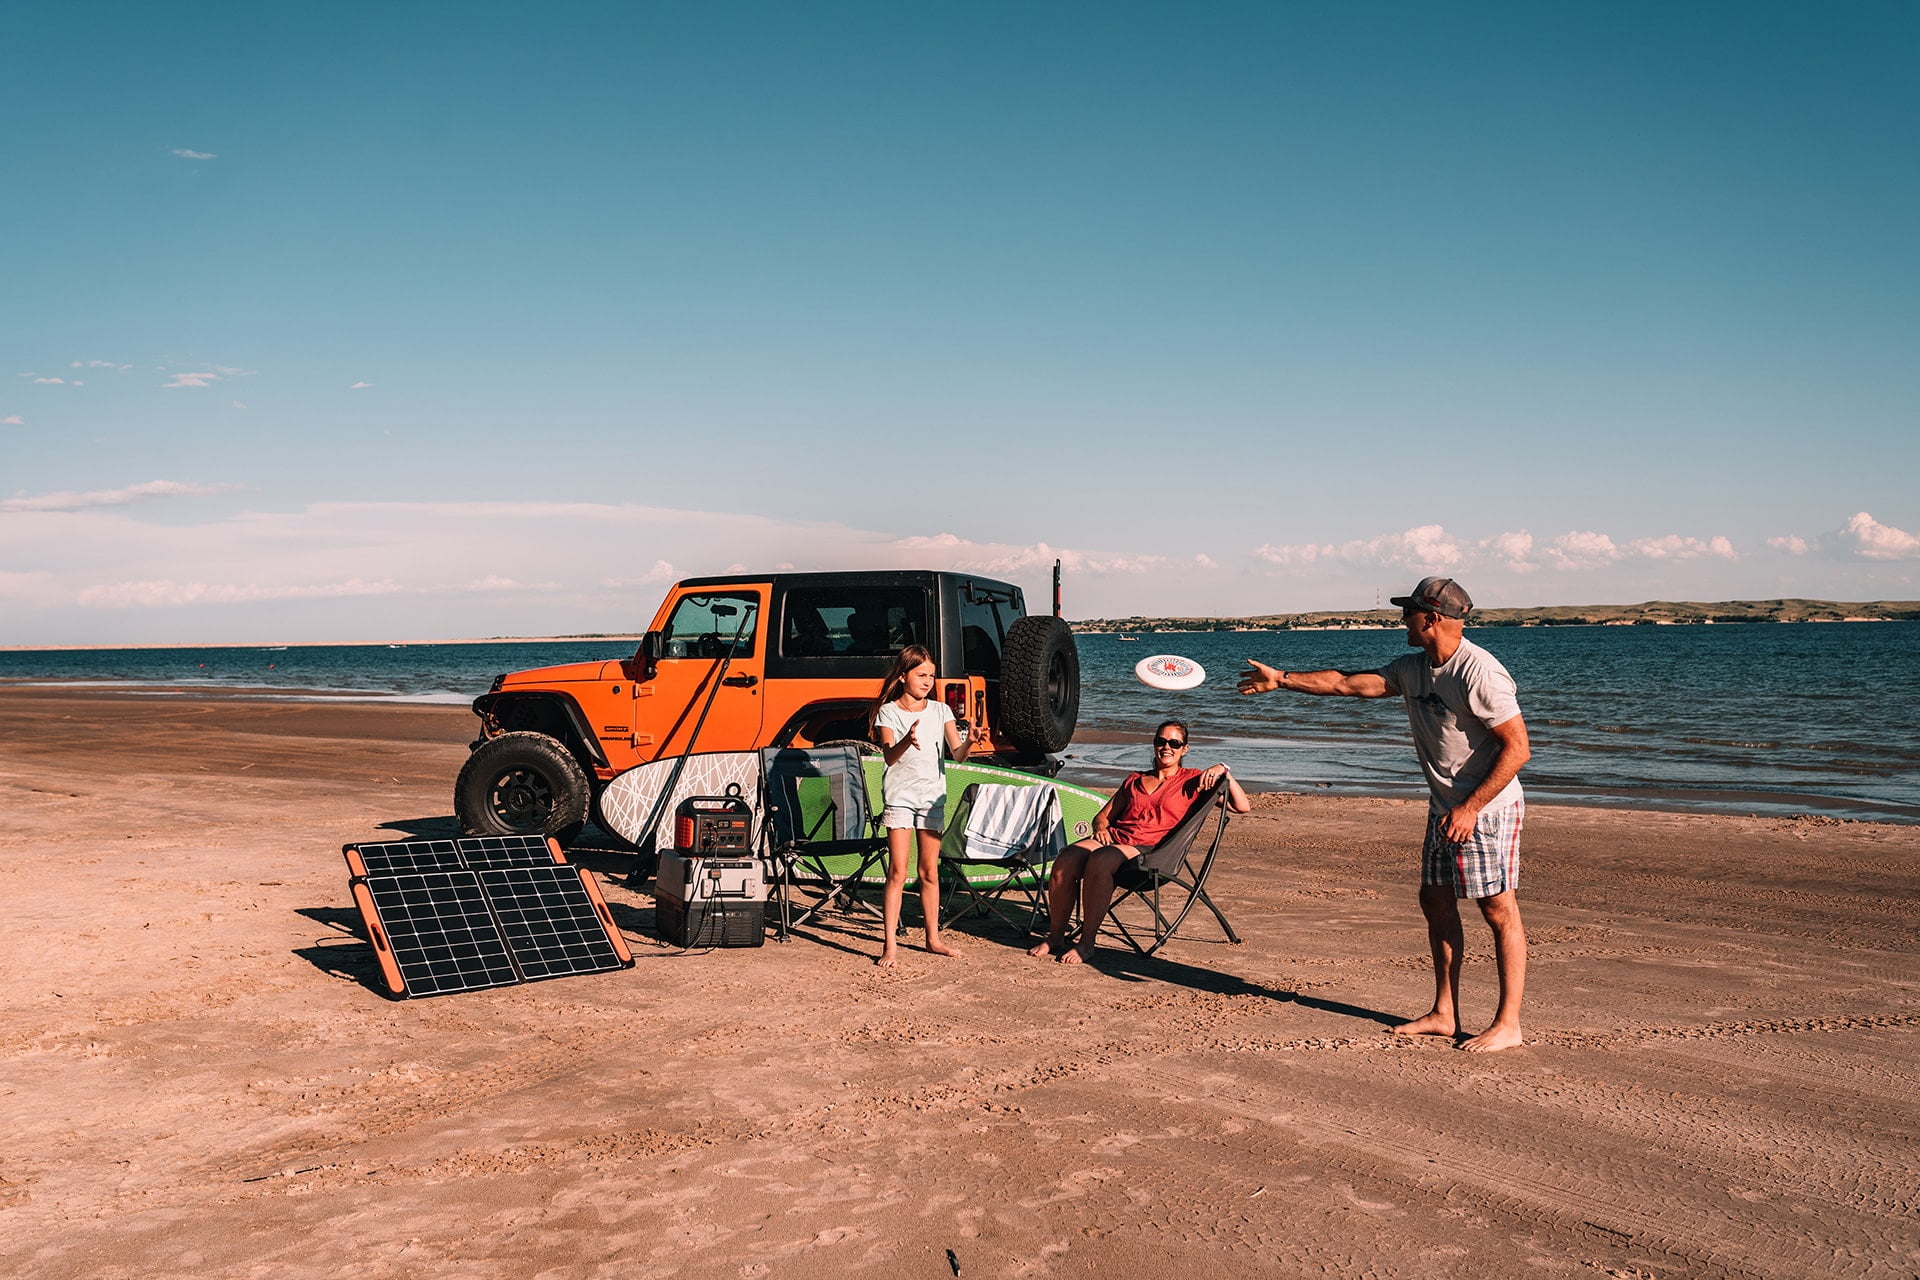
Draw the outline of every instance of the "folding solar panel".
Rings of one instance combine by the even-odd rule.
[[[590,875],[567,862],[554,844],[538,835],[351,844],[342,849],[351,872],[350,886],[378,956],[389,992],[395,996],[423,997],[632,966],[632,957]]]
[[[527,981],[624,967],[621,956],[617,954],[594,904],[582,890],[583,882],[578,868],[550,863],[546,866],[484,871],[477,873],[511,952]]]

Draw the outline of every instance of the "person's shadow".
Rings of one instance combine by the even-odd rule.
[[[1248,980],[1233,974],[1186,964],[1157,955],[1147,958],[1129,950],[1099,949],[1088,963],[1101,973],[1132,982],[1162,982],[1216,994],[1235,996],[1256,996],[1391,1027],[1405,1021],[1402,1016]]]

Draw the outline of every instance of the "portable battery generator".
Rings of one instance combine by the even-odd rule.
[[[676,807],[674,849],[662,853],[655,878],[654,891],[657,930],[665,941],[683,947],[756,947],[764,944],[768,883],[762,861],[752,853],[752,811],[735,791],[724,797],[691,797]]]
[[[747,856],[751,848],[752,811],[736,792],[723,797],[691,797],[681,802],[675,811],[674,850],[683,857]]]

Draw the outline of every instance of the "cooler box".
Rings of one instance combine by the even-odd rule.
[[[768,890],[763,864],[758,858],[741,856],[684,857],[681,850],[662,852],[656,874],[654,893],[657,930],[665,941],[683,947],[759,947],[765,941],[765,913]]]

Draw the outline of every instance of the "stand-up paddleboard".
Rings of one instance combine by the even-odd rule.
[[[599,797],[600,813],[615,835],[630,843],[637,843],[661,793],[673,775],[674,768],[684,759],[684,767],[667,802],[659,808],[658,824],[654,834],[657,847],[671,845],[674,809],[688,797],[725,795],[729,784],[738,784],[740,798],[751,808],[757,831],[761,799],[761,759],[758,751],[699,753],[684,757],[668,756],[625,771],[608,784]]]
[[[1204,668],[1194,660],[1175,655],[1156,655],[1141,660],[1135,667],[1136,678],[1145,684],[1156,689],[1170,691],[1182,691],[1197,687],[1206,679]]]
[[[974,783],[1051,786],[1058,796],[1068,844],[1084,839],[1091,834],[1093,817],[1107,803],[1108,797],[1096,791],[1030,773],[992,765],[950,761],[946,763],[947,815],[959,815],[960,799],[967,786]],[[881,811],[881,782],[885,764],[877,754],[864,759],[870,802],[874,814]],[[999,878],[999,870],[991,866],[969,867],[968,879],[991,881]],[[885,880],[885,866],[876,866],[864,879],[875,884]],[[909,883],[917,883],[917,856],[909,866]],[[857,865],[857,859],[849,859],[840,873],[851,872]]]

